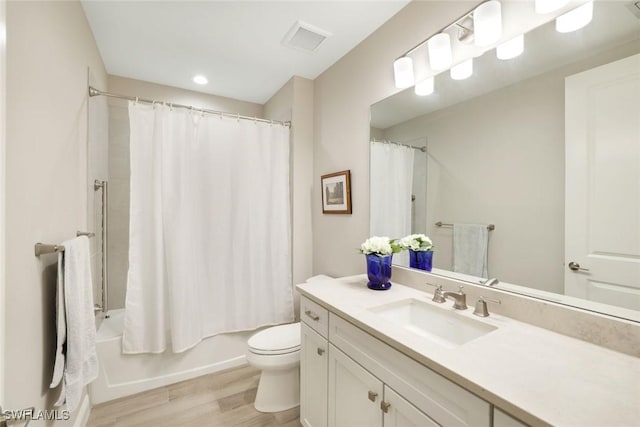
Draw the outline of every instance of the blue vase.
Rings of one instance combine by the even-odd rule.
[[[431,271],[432,269],[433,251],[419,251],[409,250],[409,259],[410,267],[427,271]]]
[[[367,285],[369,289],[378,290],[388,290],[392,285],[390,281],[392,270],[391,263],[392,265],[392,254],[385,256],[378,256],[374,254],[366,254],[367,274],[369,281]]]

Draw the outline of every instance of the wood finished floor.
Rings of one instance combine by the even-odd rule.
[[[233,427],[237,426],[250,427],[300,427],[299,416],[299,407],[278,413],[259,413],[253,406],[261,371],[249,366],[245,366],[208,375],[104,403],[93,407],[87,427],[203,427]]]

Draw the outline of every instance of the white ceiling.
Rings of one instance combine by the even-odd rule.
[[[208,93],[263,104],[294,75],[314,79],[406,5],[407,0],[330,1],[151,1],[82,0],[82,4],[108,73],[115,75]],[[283,46],[281,42],[291,28],[299,20],[332,34],[312,53]],[[210,82],[204,86],[197,85],[190,80],[197,74],[205,74]]]

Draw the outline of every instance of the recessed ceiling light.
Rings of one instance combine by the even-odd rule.
[[[208,79],[203,75],[197,75],[192,78],[193,82],[200,85],[204,85],[208,83]]]

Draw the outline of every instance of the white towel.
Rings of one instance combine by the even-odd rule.
[[[488,230],[486,225],[476,224],[453,224],[453,271],[484,278],[488,277],[487,261],[488,255]]]
[[[50,388],[54,388],[59,385],[64,373],[65,360],[64,345],[66,341],[66,318],[64,298],[63,256],[63,252],[58,252],[58,259],[57,282],[56,305],[56,322],[57,342],[54,368]]]
[[[84,387],[95,379],[98,373],[98,363],[95,343],[96,337],[95,322],[93,308],[93,288],[91,274],[89,240],[85,235],[64,242],[63,282],[65,311],[66,315],[66,360],[63,377],[62,394],[56,403],[56,407],[65,403],[69,411],[75,410],[80,402]]]

